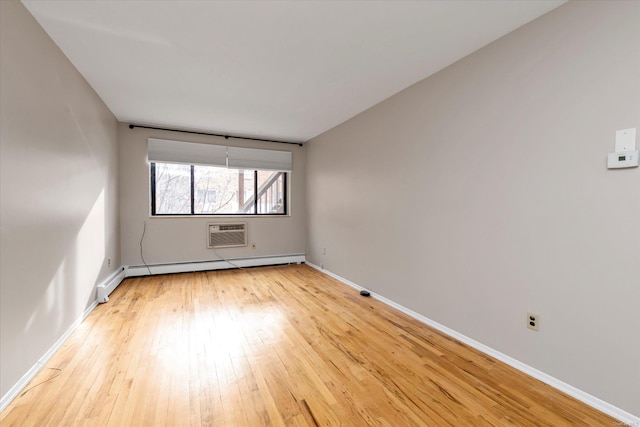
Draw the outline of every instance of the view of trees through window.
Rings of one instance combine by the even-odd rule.
[[[152,215],[255,215],[286,214],[286,173],[275,171],[232,169],[208,166],[164,163],[151,163],[151,171]]]

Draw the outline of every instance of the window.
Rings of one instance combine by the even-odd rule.
[[[148,138],[148,160],[151,166],[151,212],[153,216],[168,215],[287,215],[287,174],[292,171],[292,153],[288,151],[272,150],[166,140]]]
[[[151,215],[286,215],[287,211],[287,173],[282,171],[247,169],[229,169],[225,167],[151,162]]]

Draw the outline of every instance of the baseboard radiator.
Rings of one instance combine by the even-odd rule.
[[[181,273],[225,269],[265,266],[287,264],[299,264],[305,262],[305,254],[293,254],[291,255],[282,255],[262,257],[245,258],[179,263],[171,263],[147,265],[135,265],[125,267],[125,277],[131,277],[164,274]]]

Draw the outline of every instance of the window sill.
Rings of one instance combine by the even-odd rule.
[[[214,219],[235,219],[240,218],[244,219],[251,218],[257,219],[266,218],[290,218],[292,214],[288,214],[258,215],[208,215],[202,214],[204,215],[149,215],[149,219],[188,219],[186,218],[195,219],[199,218]]]

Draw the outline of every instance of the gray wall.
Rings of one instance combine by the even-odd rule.
[[[636,415],[640,413],[640,316],[640,169],[606,170],[606,154],[613,151],[615,130],[640,126],[640,2],[570,2],[316,138],[307,145],[308,260],[461,333]],[[540,314],[540,332],[532,332],[524,326],[527,310]]]
[[[95,299],[95,286],[115,272],[120,265],[118,218],[117,123],[113,115],[20,2],[0,1],[0,130],[0,254],[0,397],[4,395],[52,346]],[[110,256],[113,265],[106,266]]]
[[[256,243],[256,249],[249,247],[217,249],[218,254],[226,258],[246,258],[279,255],[303,254],[305,250],[305,163],[304,148],[294,145],[246,141],[216,137],[150,130],[139,128],[129,129],[127,124],[121,123],[118,129],[120,145],[121,213],[122,260],[124,265],[141,265],[140,244],[145,221],[147,225],[143,244],[145,261],[149,264],[207,261],[219,259],[213,251],[206,248],[206,224],[210,222],[248,221],[248,243]],[[290,215],[281,217],[243,218],[181,217],[150,217],[150,168],[147,159],[147,141],[149,137],[182,141],[293,151],[293,171],[290,175]]]

